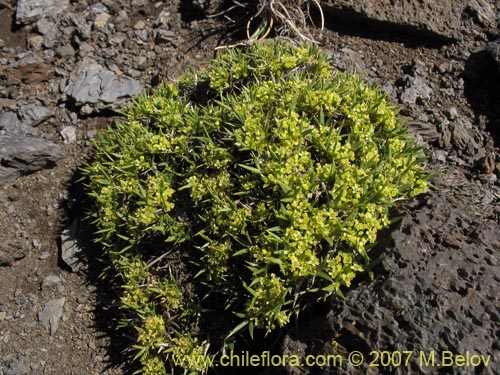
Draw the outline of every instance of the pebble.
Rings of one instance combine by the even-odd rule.
[[[77,272],[81,269],[82,265],[82,260],[83,252],[81,248],[78,244],[76,239],[78,232],[78,221],[76,218],[69,229],[65,229],[62,233],[60,237],[61,243],[61,257],[64,263],[69,266],[72,272]]]
[[[141,30],[145,28],[146,27],[146,23],[142,20],[140,20],[134,25],[134,29],[137,30]]]
[[[56,15],[64,11],[69,4],[69,0],[18,0],[16,8],[16,23],[20,25],[27,24],[31,22],[35,21],[46,16],[48,17]]]
[[[433,91],[429,86],[423,78],[417,77],[405,76],[403,79],[404,83],[403,90],[400,94],[399,98],[401,103],[406,104],[414,104],[421,103],[431,98]]]
[[[39,33],[43,35],[45,35],[53,33],[57,30],[57,25],[52,21],[46,18],[41,18],[43,19],[38,20],[36,24],[36,28]]]
[[[70,45],[64,45],[59,47],[55,49],[55,51],[58,56],[61,57],[69,57],[75,55],[75,49]]]
[[[50,334],[53,336],[56,332],[59,325],[59,321],[63,315],[63,309],[66,299],[65,297],[58,298],[48,301],[44,308],[39,312],[38,316],[39,320],[46,329],[50,330]]]
[[[61,285],[62,283],[61,279],[56,275],[49,275],[42,280],[41,289],[44,290],[45,290],[57,287]]]
[[[50,253],[47,251],[45,251],[41,253],[38,258],[40,260],[45,260],[49,258],[50,257]]]
[[[455,120],[458,116],[459,115],[457,110],[456,107],[451,107],[447,110],[446,114],[449,120]]]
[[[105,27],[111,17],[111,15],[107,13],[104,12],[97,15],[94,22],[94,27],[98,29],[101,29]]]
[[[77,139],[76,131],[76,127],[72,126],[65,126],[61,131],[60,133],[62,137],[65,144],[71,143],[76,141]]]
[[[44,37],[40,35],[34,35],[36,36],[32,36],[28,39],[28,43],[29,47],[36,51],[40,51],[43,49],[43,45]]]

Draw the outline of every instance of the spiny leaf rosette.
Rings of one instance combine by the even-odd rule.
[[[241,49],[228,50],[215,59],[207,71],[184,74],[176,83],[165,83],[151,93],[140,98],[127,110],[123,122],[99,137],[93,161],[85,168],[89,190],[96,203],[91,215],[98,229],[98,239],[111,261],[111,266],[123,282],[122,306],[128,313],[128,320],[137,330],[137,353],[146,374],[162,374],[169,366],[200,372],[207,370],[203,357],[208,349],[207,330],[199,326],[205,312],[204,301],[212,300],[210,308],[232,312],[231,335],[246,326],[252,335],[254,328],[267,332],[287,324],[291,317],[315,301],[337,293],[370,265],[369,250],[376,241],[377,232],[390,224],[388,210],[398,200],[412,198],[426,189],[428,175],[419,165],[424,158],[396,116],[395,110],[383,93],[354,75],[335,72],[324,53],[311,46],[297,46],[275,41],[266,41]],[[168,261],[173,254],[185,262],[181,273]]]

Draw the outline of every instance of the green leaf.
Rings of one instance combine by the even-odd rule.
[[[243,328],[249,324],[249,321],[247,319],[239,324],[232,330],[231,331],[225,338],[225,340],[229,339],[231,337],[242,330]]]
[[[242,164],[239,164],[237,165],[253,173],[257,174],[261,174],[261,170],[258,168],[256,168]]]
[[[253,341],[254,338],[254,323],[253,321],[249,321],[248,328],[250,336]]]
[[[287,185],[281,182],[278,182],[279,185],[282,190],[285,194],[288,194],[292,189]]]

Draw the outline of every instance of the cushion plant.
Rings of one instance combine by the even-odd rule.
[[[203,373],[207,366],[204,355],[214,352],[244,327],[252,336],[255,328],[267,333],[284,326],[296,315],[315,301],[337,294],[371,264],[369,253],[379,231],[390,224],[389,209],[399,200],[413,197],[426,189],[427,174],[420,166],[423,156],[397,117],[395,109],[382,92],[355,75],[335,72],[325,54],[313,46],[295,46],[281,41],[265,41],[240,49],[230,49],[219,55],[206,71],[186,73],[174,83],[164,83],[150,93],[142,96],[125,112],[123,122],[101,135],[96,143],[94,159],[84,169],[95,204],[90,214],[97,228],[97,239],[110,261],[110,268],[122,281],[121,304],[125,311],[125,322],[137,330],[137,357],[145,374],[162,374],[178,368]],[[209,329],[203,316],[214,311],[223,313],[230,326],[209,350]]]

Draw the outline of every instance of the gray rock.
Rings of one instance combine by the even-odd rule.
[[[55,299],[48,301],[44,308],[38,313],[39,320],[46,329],[50,330],[50,334],[53,335],[55,334],[58,328],[59,322],[63,314],[63,310],[66,298],[62,296],[62,298]]]
[[[121,9],[118,13],[115,20],[119,23],[126,22],[130,19],[129,18],[127,11],[125,9]]]
[[[45,260],[49,258],[50,257],[50,253],[47,251],[45,251],[41,253],[40,254],[38,258],[40,260]]]
[[[432,152],[431,157],[435,162],[444,163],[446,162],[447,153],[445,150],[441,150],[437,149]]]
[[[177,36],[173,31],[161,28],[162,29],[158,29],[155,33],[155,42],[158,44],[171,43],[175,45],[176,44]],[[139,31],[144,31],[142,30],[136,30]]]
[[[478,128],[462,118],[460,118],[450,124],[451,136],[451,142],[457,149],[461,155],[466,157],[466,161],[470,164],[473,164],[485,156],[485,149],[483,146],[483,137]]]
[[[53,109],[37,104],[32,104],[30,105],[26,105],[21,107],[19,111],[19,116],[22,121],[26,124],[32,127],[35,127],[53,115]]]
[[[39,132],[33,128],[53,115],[52,109],[36,104],[22,106],[17,114],[11,111],[4,113],[0,118],[0,131],[4,130],[4,134],[8,134],[12,135],[16,134],[25,135],[32,135],[36,136]]]
[[[332,55],[333,64],[341,71],[355,72],[364,75],[366,72],[366,67],[364,63],[362,55],[360,53],[355,51],[348,48],[344,48],[339,52]]]
[[[438,123],[437,128],[440,134],[439,144],[441,148],[449,149],[451,146],[451,138],[452,136],[450,128],[450,123],[447,119],[443,119],[442,121]]]
[[[0,116],[0,129],[4,134],[15,135],[15,134],[22,135],[37,135],[38,131],[27,124],[20,121],[16,113],[14,112],[7,112]]]
[[[449,120],[455,120],[458,116],[459,115],[457,110],[456,107],[450,107],[446,112],[446,114]]]
[[[3,185],[14,180],[22,175],[31,173],[44,168],[52,166],[56,161],[64,156],[64,154],[60,146],[44,139],[26,136],[20,136],[0,135],[0,185]]]
[[[49,275],[43,279],[41,286],[42,290],[45,290],[57,287],[61,285],[62,283],[61,279],[56,275]]]
[[[425,142],[430,143],[434,143],[439,140],[440,136],[435,125],[429,122],[417,121],[412,121],[407,119],[406,123],[409,131],[412,134],[421,136]]]
[[[201,11],[205,10],[208,6],[209,2],[208,0],[191,0],[192,5],[196,10]]]
[[[59,34],[57,28],[56,28],[53,33],[49,33],[43,36],[43,44],[45,48],[50,49],[54,48],[59,40],[60,39]]]
[[[385,1],[373,0],[326,0],[322,5],[326,12],[344,20],[358,21],[362,19],[365,23],[370,21],[375,22],[380,26],[421,35],[426,35],[449,40],[459,39],[461,34],[461,15],[468,2],[460,2],[449,0],[437,2],[433,0],[410,1],[406,0]]]
[[[77,138],[76,131],[76,127],[72,126],[65,126],[61,131],[60,133],[64,141],[65,144],[75,142]]]
[[[31,22],[35,21],[45,16],[53,16],[58,14],[64,11],[69,4],[69,0],[20,0],[17,2],[16,13],[16,24],[27,24]]]
[[[5,365],[4,372],[0,372],[0,374],[11,375],[29,375],[33,373],[31,365],[29,359],[23,356],[19,355],[17,359],[15,360],[6,361],[4,364]]]
[[[86,58],[78,65],[76,70],[72,73],[64,90],[67,95],[79,105],[89,104],[99,109],[105,108],[116,109],[123,105],[126,101],[135,96],[140,94],[143,90],[142,85],[134,79],[116,74],[106,69],[92,59]]]
[[[79,38],[86,40],[90,38],[92,30],[92,23],[88,22],[83,14],[71,13],[70,13],[69,17],[73,24],[76,28]]]
[[[497,17],[494,9],[490,3],[486,0],[469,0],[466,9],[470,11],[474,16],[478,22],[485,26],[490,27],[495,26]]]
[[[63,45],[63,46],[56,48],[56,50],[55,51],[58,56],[63,57],[67,57],[74,56],[75,54],[75,49],[70,45]]]
[[[172,15],[168,11],[164,10],[162,10],[158,15],[153,24],[154,27],[162,27],[166,29],[167,29],[169,25],[168,24],[171,19],[172,19]]]
[[[79,245],[77,240],[79,228],[79,222],[76,218],[69,229],[65,229],[61,234],[60,238],[61,244],[61,257],[64,263],[70,267],[73,272],[78,272],[83,265],[82,260],[83,250]]]
[[[44,35],[55,33],[53,32],[56,31],[57,27],[56,23],[46,18],[41,18],[43,19],[38,20],[36,24],[37,31],[41,34]]]
[[[403,89],[399,96],[400,102],[404,104],[415,104],[429,99],[433,93],[433,91],[428,85],[424,79],[420,77],[413,77],[406,75],[403,79],[404,84]]]

